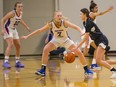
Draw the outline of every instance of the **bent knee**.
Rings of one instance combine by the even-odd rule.
[[[43,52],[44,53],[48,54],[50,51],[50,49],[46,47],[44,47]]]

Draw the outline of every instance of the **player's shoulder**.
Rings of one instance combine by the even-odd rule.
[[[50,28],[52,28],[53,24],[52,26],[52,21],[49,21],[49,23],[48,21],[46,25]]]
[[[85,21],[89,24],[90,22],[90,24],[94,22],[90,19],[92,18],[89,18]]]
[[[11,11],[7,13],[6,16],[10,18],[14,17],[14,15],[15,15],[13,11]]]
[[[85,23],[86,26],[93,26],[94,24],[92,20],[91,19],[87,19]]]

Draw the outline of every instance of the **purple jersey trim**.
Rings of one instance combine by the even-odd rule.
[[[5,25],[5,28],[8,34],[9,34],[8,26],[10,25],[10,17]]]

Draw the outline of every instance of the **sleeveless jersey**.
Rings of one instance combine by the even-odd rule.
[[[61,24],[61,25],[58,29],[55,25],[54,22],[51,22],[52,26],[52,31],[54,35],[55,38],[67,38],[68,37],[67,32],[67,28],[65,28],[63,23],[64,21],[62,19]]]
[[[7,29],[8,28],[15,29],[19,23],[22,17],[22,12],[20,16],[17,16],[16,12],[17,11],[13,10],[14,15],[15,13],[14,17],[8,19],[5,24],[5,28]]]
[[[91,18],[91,19],[95,24],[96,22],[96,16],[95,18]],[[93,12],[90,12],[91,15]]]

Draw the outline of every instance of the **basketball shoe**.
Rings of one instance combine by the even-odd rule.
[[[97,64],[91,64],[90,69],[93,70],[101,70],[101,67]]]
[[[15,63],[15,67],[20,68],[24,68],[24,64],[23,64],[19,61]]]
[[[116,79],[116,71],[112,71],[112,76],[109,78],[113,79]]]
[[[11,68],[11,67],[9,63],[10,62],[4,62],[3,65],[4,68]]]
[[[45,76],[46,74],[45,69],[42,68],[34,73],[37,75]]]
[[[93,73],[90,69],[86,69],[84,73],[86,75],[92,75]]]

